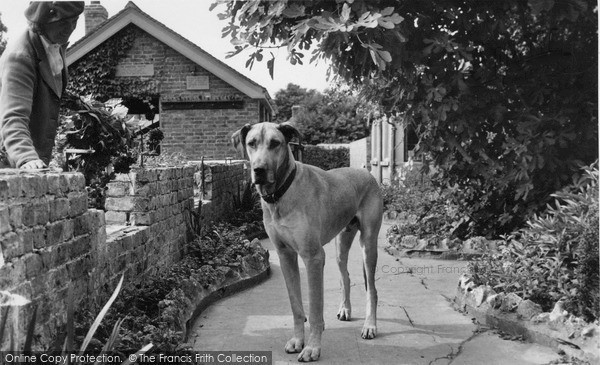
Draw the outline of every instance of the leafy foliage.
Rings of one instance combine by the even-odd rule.
[[[302,135],[302,142],[308,144],[331,143],[347,143],[369,136],[370,107],[348,89],[343,87],[328,89],[323,93],[314,90],[307,90],[294,84],[288,84],[287,88],[277,92],[275,96],[275,102],[278,111],[275,122],[283,122],[292,118],[292,107],[297,106],[301,107],[293,118]]]
[[[417,151],[427,156],[435,167],[434,181],[440,187],[449,188],[454,202],[462,207],[464,230],[469,235],[498,235],[510,232],[547,203],[552,192],[567,184],[580,165],[592,163],[597,157],[597,5],[590,0],[512,0],[496,2],[468,0],[452,0],[441,3],[433,0],[275,1],[253,1],[245,2],[225,1],[221,17],[230,19],[230,23],[223,31],[223,36],[231,38],[236,54],[246,48],[261,52],[263,47],[286,46],[290,60],[302,61],[305,52],[312,52],[312,59],[329,58],[334,73],[362,90],[363,95],[383,106],[387,113],[400,115],[403,124],[412,124],[420,140]]]
[[[115,77],[116,67],[132,47],[137,34],[141,31],[136,27],[132,25],[121,30],[84,57],[73,63],[69,68],[69,82],[67,86],[67,91],[75,95],[90,96],[99,101],[105,102],[111,98],[119,97],[124,99],[126,105],[128,98],[141,98],[145,97],[149,99],[155,97],[156,89],[152,82],[135,77]]]
[[[385,184],[381,186],[385,212],[398,212],[400,220],[389,229],[388,234],[404,236],[409,235],[436,240],[453,237],[457,222],[460,218],[456,206],[449,203],[447,198],[433,185],[429,176],[420,172],[418,168],[413,166],[402,170],[401,177],[391,184]]]
[[[113,307],[99,328],[91,347],[95,344],[99,346],[104,340],[110,336],[112,327],[123,317],[120,327],[121,334],[119,342],[115,344],[115,351],[125,352],[130,349],[137,348],[145,343],[152,343],[157,351],[166,352],[186,349],[182,342],[185,328],[178,328],[175,313],[183,308],[171,308],[189,300],[187,290],[196,292],[201,288],[208,288],[218,280],[222,280],[228,268],[240,268],[243,257],[255,255],[257,250],[245,237],[241,229],[227,224],[215,225],[203,238],[198,238],[188,246],[188,253],[184,259],[166,270],[150,275],[143,276],[139,281],[125,286],[120,297],[114,302]],[[92,317],[89,312],[81,311],[79,321],[79,330],[88,328]]]
[[[64,103],[70,111],[63,115],[64,120],[57,136],[57,154],[62,155],[64,148],[71,148],[91,151],[91,153],[75,154],[70,160],[66,161],[70,168],[83,173],[88,191],[90,206],[102,209],[104,205],[104,191],[107,184],[115,173],[129,173],[130,166],[137,161],[137,152],[134,146],[134,137],[122,118],[108,110],[103,104],[72,97]],[[112,165],[112,171],[107,170]]]
[[[572,313],[582,316],[589,321],[597,320],[600,314],[599,271],[599,263],[598,168],[596,164],[585,169],[585,174],[574,181],[571,185],[552,195],[555,200],[553,205],[549,205],[543,215],[534,217],[528,221],[528,227],[506,238],[500,253],[485,256],[479,261],[470,264],[470,269],[477,284],[487,284],[507,292],[516,292],[524,298],[537,302],[546,310],[551,310],[556,300],[565,300],[567,307]]]
[[[326,148],[318,146],[305,145],[303,152],[303,163],[313,165],[325,170],[343,167],[348,167],[350,164],[350,154],[349,149],[345,147],[335,148]]]

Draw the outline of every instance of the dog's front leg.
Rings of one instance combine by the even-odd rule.
[[[304,346],[304,323],[306,319],[303,307],[301,294],[300,277],[298,263],[298,256],[295,251],[285,246],[276,246],[288,293],[294,320],[294,336],[285,344],[285,351],[288,353],[296,353],[301,352]]]
[[[325,253],[320,243],[317,249],[308,254],[301,254],[307,270],[309,298],[309,318],[310,332],[308,341],[305,348],[298,357],[298,361],[315,361],[319,359],[321,348],[321,339],[324,328],[323,309],[324,296],[323,275],[325,260]]]

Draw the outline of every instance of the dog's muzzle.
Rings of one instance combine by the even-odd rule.
[[[254,168],[253,171],[253,183],[256,185],[264,185],[269,183],[267,170],[264,168]]]

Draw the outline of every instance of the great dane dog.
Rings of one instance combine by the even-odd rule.
[[[337,236],[337,261],[341,274],[342,298],[337,317],[343,321],[351,321],[350,282],[347,264],[349,250],[357,231],[361,231],[360,240],[364,262],[363,271],[367,293],[366,316],[362,332],[363,339],[374,339],[377,331],[376,322],[377,294],[375,286],[375,276],[377,257],[377,239],[382,220],[382,199],[378,184],[368,171],[363,169],[341,168],[327,171],[295,161],[288,143],[300,133],[291,123],[261,123],[253,125],[248,124],[233,134],[232,139],[235,147],[249,158],[252,181],[262,198],[263,218],[266,231],[278,254],[287,288],[294,320],[294,336],[284,345],[287,353],[299,353],[298,361],[315,361],[320,357],[322,333],[324,329],[323,308],[323,280],[325,257],[323,246]],[[309,313],[308,319],[310,328],[308,340],[305,345],[304,332],[305,313],[303,308],[298,261],[298,254],[305,263],[308,279]]]

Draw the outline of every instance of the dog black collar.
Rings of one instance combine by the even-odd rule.
[[[261,198],[266,202],[270,204],[274,204],[284,195],[291,185],[295,177],[296,172],[297,168],[295,166],[294,168],[282,186],[273,193],[264,195],[261,195]]]

